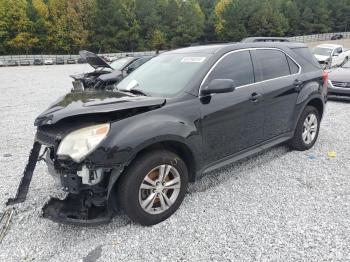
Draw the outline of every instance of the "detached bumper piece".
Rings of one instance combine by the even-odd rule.
[[[17,190],[17,192],[15,198],[9,198],[6,204],[7,206],[16,204],[24,202],[26,198],[32,178],[38,159],[41,148],[41,144],[39,142],[35,142],[31,151],[28,162],[26,166],[19,186]]]
[[[92,199],[89,195],[82,193],[78,195],[70,194],[63,200],[55,198],[51,198],[45,205],[42,210],[43,212],[43,217],[51,220],[55,222],[66,224],[70,224],[84,226],[104,224],[108,223],[112,220],[112,215],[109,210],[106,201],[96,199]]]

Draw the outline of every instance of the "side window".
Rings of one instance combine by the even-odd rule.
[[[306,48],[295,48],[291,50],[298,56],[298,59],[296,59],[301,66],[304,72],[309,72],[321,69],[321,67],[314,55],[311,53],[310,49],[305,47]]]
[[[299,68],[297,64],[289,57],[287,55],[287,59],[289,66],[291,75],[292,74],[297,74],[299,72]]]
[[[228,55],[221,60],[210,74],[207,79],[207,83],[214,79],[230,79],[234,80],[237,87],[240,86],[250,84],[255,82],[254,73],[251,57],[249,51],[240,51]]]
[[[338,48],[336,48],[334,52],[334,54],[338,54],[342,53],[342,48],[340,47]]]
[[[262,76],[262,80],[267,80],[284,76],[289,75],[290,75],[289,67],[286,56],[283,52],[276,50],[256,50],[256,57],[260,64]]]

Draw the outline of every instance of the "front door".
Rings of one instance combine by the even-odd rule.
[[[201,123],[203,142],[204,147],[203,158],[204,162],[208,164],[221,160],[237,152],[260,143],[263,139],[263,112],[259,97],[255,96],[256,92],[254,71],[250,51],[234,51],[224,56],[211,72],[208,76],[203,85],[204,86],[208,85],[213,79],[231,79],[235,81],[236,88],[232,93],[217,94],[207,97],[201,97],[201,114],[202,116]]]

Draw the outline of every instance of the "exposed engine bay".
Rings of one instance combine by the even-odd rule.
[[[104,59],[93,53],[88,51],[80,51],[79,54],[90,66],[94,68],[94,71],[86,73],[74,75],[70,75],[74,79],[73,84],[73,92],[88,90],[113,90],[115,84],[119,83],[121,80],[148,60],[152,58],[151,56],[145,57],[135,57],[131,56],[120,58],[109,64]]]

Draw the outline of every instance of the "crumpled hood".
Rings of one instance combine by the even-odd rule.
[[[350,82],[350,68],[338,68],[329,72],[329,79],[334,81],[341,82]]]
[[[87,63],[91,65],[92,67],[96,69],[96,68],[101,67],[113,69],[114,68],[111,68],[109,64],[101,58],[95,54],[91,52],[84,50],[79,52],[80,56],[87,61]]]
[[[48,125],[53,124],[61,120],[69,117],[93,114],[100,114],[114,112],[123,110],[147,107],[160,106],[164,105],[166,101],[166,98],[139,96],[135,96],[120,92],[104,91],[96,92],[98,91],[88,92],[80,92],[70,93],[64,96],[54,103],[45,111],[36,118],[34,125],[37,126]]]
[[[318,55],[316,54],[314,55],[318,61],[322,61],[323,62],[330,58],[329,56]]]

